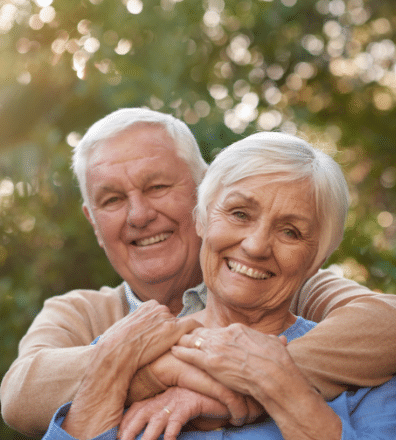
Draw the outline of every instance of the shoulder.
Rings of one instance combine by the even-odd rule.
[[[77,289],[64,294],[55,296],[48,299],[44,302],[44,308],[49,307],[66,305],[70,305],[77,309],[91,308],[96,309],[110,306],[118,308],[122,307],[124,299],[124,288],[122,284],[114,288],[103,286],[100,290],[82,289]]]
[[[42,309],[37,315],[28,331],[27,335],[41,334],[38,332],[50,329],[58,331],[63,331],[69,334],[74,333],[87,333],[88,343],[92,341],[91,337],[95,337],[100,334],[117,321],[123,318],[128,312],[122,283],[119,287],[113,288],[105,286],[98,290],[79,289],[71,291],[62,295],[55,296],[46,300]]]

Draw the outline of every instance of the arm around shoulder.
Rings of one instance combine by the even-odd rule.
[[[80,384],[89,362],[91,353],[96,347],[88,345],[117,320],[123,317],[123,309],[117,289],[109,289],[102,291],[77,291],[47,300],[19,345],[19,355],[4,377],[1,386],[1,407],[4,421],[14,429],[31,436],[41,436],[45,432],[56,409],[73,398]],[[105,315],[100,319],[104,310]]]
[[[365,387],[379,385],[390,379],[396,370],[396,328],[393,324],[396,320],[396,296],[376,293],[350,280],[342,278],[328,270],[321,271],[306,283],[300,294],[300,298],[295,303],[297,313],[309,319],[320,322],[315,328],[302,337],[291,342],[288,346],[288,350],[299,367],[314,386],[320,390],[325,398],[332,399],[346,389],[348,385]]]

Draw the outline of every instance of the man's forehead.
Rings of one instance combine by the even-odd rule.
[[[88,158],[88,166],[107,165],[121,163],[129,160],[152,159],[158,159],[173,158],[178,157],[174,142],[171,138],[154,136],[149,142],[147,139],[143,143],[141,138],[131,133],[122,133],[124,134],[108,140],[97,146],[90,154]]]

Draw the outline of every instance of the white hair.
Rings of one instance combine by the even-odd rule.
[[[312,184],[312,193],[317,216],[320,226],[319,248],[313,266],[324,262],[339,245],[342,240],[345,222],[349,205],[349,194],[348,187],[340,167],[332,158],[323,152],[314,148],[304,140],[289,134],[274,132],[260,132],[247,137],[231,145],[220,152],[210,166],[198,190],[198,200],[195,213],[199,222],[206,228],[207,222],[208,208],[215,199],[220,189],[227,187],[244,178],[259,175],[273,176],[273,182],[294,182],[309,179]]]
[[[143,108],[124,108],[113,112],[103,118],[92,125],[74,149],[72,161],[72,168],[78,180],[79,185],[83,200],[89,209],[89,202],[86,184],[86,176],[88,159],[92,151],[101,146],[105,145],[105,142],[115,137],[135,124],[145,124],[163,127],[175,143],[176,151],[177,155],[186,162],[189,167],[192,177],[197,185],[201,182],[207,168],[207,165],[201,155],[199,147],[194,136],[186,124],[171,115]]]

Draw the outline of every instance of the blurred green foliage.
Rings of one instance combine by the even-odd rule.
[[[97,244],[90,226],[82,214],[79,191],[70,171],[71,148],[95,120],[120,107],[145,106],[177,116],[188,124],[196,136],[206,160],[210,161],[220,148],[256,130],[283,130],[301,135],[332,154],[342,164],[351,187],[352,201],[344,242],[331,260],[344,268],[346,275],[379,291],[396,293],[395,233],[396,179],[396,45],[396,3],[391,0],[173,0],[21,0],[0,0],[0,341],[1,347],[0,378],[17,355],[17,344],[46,298],[76,288],[96,288],[104,284],[115,285],[120,281]],[[25,438],[0,423],[0,436],[4,440]]]

